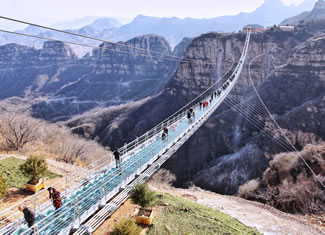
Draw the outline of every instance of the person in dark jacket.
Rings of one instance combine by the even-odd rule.
[[[164,141],[166,140],[166,133],[165,134],[164,130],[161,137],[163,142]]]
[[[168,128],[166,126],[163,130],[163,131],[166,135],[167,137],[168,135]]]
[[[187,114],[188,122],[191,123],[192,121],[192,117],[191,119],[192,115],[190,109]]]
[[[203,105],[202,100],[199,104],[200,106],[200,110],[201,110]]]
[[[24,216],[25,219],[27,223],[29,228],[33,226],[35,221],[35,215],[34,213],[30,208],[21,206],[17,208],[19,209],[18,210],[23,212]]]
[[[49,191],[49,198],[52,199],[53,206],[54,206],[57,211],[60,207],[61,209],[62,204],[62,200],[60,194],[61,193],[54,188],[49,187],[47,190]]]
[[[120,167],[121,166],[120,163],[120,151],[119,153],[118,149],[117,149],[113,152],[116,163],[116,168]]]

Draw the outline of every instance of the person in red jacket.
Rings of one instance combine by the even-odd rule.
[[[49,198],[52,199],[53,206],[54,206],[57,211],[60,207],[61,209],[62,204],[62,200],[60,196],[60,192],[59,192],[54,188],[49,187],[47,190],[49,191]]]

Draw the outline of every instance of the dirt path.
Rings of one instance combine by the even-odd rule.
[[[296,216],[281,212],[269,206],[259,203],[245,200],[239,197],[225,196],[202,190],[198,188],[193,188],[185,190],[173,188],[165,185],[161,185],[154,183],[149,183],[150,187],[157,191],[165,192],[174,195],[185,197],[196,202],[219,210],[237,219],[244,224],[250,227],[253,227],[262,233],[268,235],[282,234],[303,235],[314,235],[325,234],[325,223],[320,222],[322,219],[317,220],[318,225],[312,225],[309,221],[310,218],[305,216]]]

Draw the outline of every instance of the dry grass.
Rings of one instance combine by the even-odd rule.
[[[0,132],[0,150],[5,153],[11,153],[21,155],[38,155],[43,156],[47,159],[53,159],[72,164],[77,164],[84,166],[92,161],[109,155],[109,151],[95,141],[82,138],[78,135],[72,134],[70,130],[66,127],[61,125],[48,123],[44,121],[35,119],[29,116],[25,113],[16,113],[12,114],[2,113],[0,116],[0,124],[5,125],[6,116],[14,116],[17,128],[21,125],[19,124],[27,121],[31,123],[37,123],[36,137],[32,140],[27,142],[18,149],[11,149]]]

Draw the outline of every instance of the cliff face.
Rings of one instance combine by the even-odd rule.
[[[261,89],[266,104],[273,113],[277,114],[280,124],[293,131],[300,131],[303,133],[311,133],[323,139],[325,138],[325,124],[322,117],[324,110],[325,78],[324,64],[325,58],[324,54],[325,50],[325,36],[317,36],[310,39],[306,42],[295,49],[290,59],[286,65],[274,71],[267,82],[264,83]],[[278,91],[276,95],[273,92]],[[277,99],[277,103],[273,102]]]
[[[223,105],[207,122],[204,126],[199,129],[164,166],[177,176],[176,186],[185,186],[193,182],[201,187],[221,193],[233,194],[237,192],[238,186],[253,178],[260,177],[269,164],[266,157],[284,150],[273,143],[270,139],[240,116]],[[195,39],[187,49],[184,56],[188,59],[201,60],[212,64],[196,64],[183,61],[180,65],[173,79],[169,81],[162,94],[149,100],[128,114],[126,118],[113,128],[97,129],[89,134],[93,137],[98,136],[104,144],[108,144],[113,147],[121,145],[146,131],[174,112],[207,88],[214,82],[232,65],[232,57],[238,60],[245,38],[245,34],[223,34],[209,33]],[[281,120],[283,109],[286,115],[300,105],[303,99],[293,103],[294,96],[290,93],[280,101],[282,106],[275,110],[272,106],[278,107],[279,100],[278,96],[304,85],[288,80],[286,87],[281,87],[285,84],[281,81],[290,77],[289,70],[284,72],[286,77],[278,80],[275,76],[286,67],[290,69],[292,64],[299,63],[298,57],[302,57],[304,49],[316,55],[311,49],[318,50],[314,45],[307,49],[303,46],[297,47],[307,39],[310,34],[269,31],[261,34],[253,34],[246,63],[236,89],[238,93],[250,92],[250,85],[248,74],[248,63],[257,56],[264,53],[265,55],[251,65],[251,73],[254,83],[259,86],[264,99],[273,112],[278,116],[278,120],[284,128],[290,128]],[[298,147],[307,143],[320,141],[321,137],[301,131],[288,129],[287,133]],[[80,126],[74,130],[83,134],[83,125],[88,123],[83,121],[82,118],[69,126]],[[306,69],[305,65],[309,63],[315,63],[314,58],[305,57],[301,63],[301,69]],[[316,96],[317,91],[311,90],[310,96],[304,100],[308,100]],[[298,69],[296,77],[301,75],[301,79],[306,79]],[[271,84],[278,87],[267,88]],[[288,65],[284,66],[288,61],[292,61]],[[287,109],[282,108],[289,103]],[[295,90],[300,94],[302,90]],[[317,60],[321,61],[320,56]]]
[[[30,95],[32,92],[36,95],[43,91],[47,90],[47,92],[55,92],[55,89],[51,89],[51,84],[57,80],[57,73],[65,71],[61,68],[66,68],[66,64],[72,64],[76,63],[77,59],[76,55],[73,52],[70,47],[59,42],[45,42],[42,49],[38,50],[24,46],[14,44],[10,44],[0,47],[0,69],[1,73],[0,80],[1,84],[0,91],[0,99],[7,98],[13,96],[19,96],[21,97]],[[71,76],[69,81],[73,81],[76,77]]]
[[[289,58],[286,64],[275,69],[259,87],[259,91],[266,105],[284,130],[288,137],[298,150],[309,144],[318,144],[325,140],[325,123],[324,121],[325,103],[324,63],[325,59],[324,54],[325,36],[320,36],[311,39],[295,48]],[[211,121],[206,125],[213,125],[213,129],[218,130],[214,136],[216,145],[220,144],[224,145],[216,151],[216,155],[220,155],[220,152],[227,153],[234,152],[227,156],[212,160],[209,165],[196,174],[193,181],[198,185],[218,192],[233,193],[237,191],[239,185],[250,179],[261,177],[267,165],[267,161],[265,156],[271,157],[278,153],[289,150],[283,148],[272,141],[265,134],[246,122],[241,120],[235,113],[230,112],[216,117],[215,122]],[[279,136],[279,132],[275,127],[264,122],[263,127],[266,130],[273,136]],[[199,141],[193,138],[191,145],[199,145]],[[194,171],[188,170],[190,176],[183,177],[189,179],[193,179],[192,172]],[[251,109],[257,108],[252,105]],[[254,116],[251,112],[250,117]],[[212,141],[211,139],[205,142]]]
[[[161,91],[166,83],[173,75],[178,65],[178,61],[171,63],[168,61],[160,59],[162,55],[153,53],[147,56],[148,52],[131,48],[103,43],[99,49],[94,50],[92,56],[86,56],[79,61],[79,64],[85,65],[86,71],[81,73],[77,81],[67,84],[54,94],[55,96],[40,104],[34,105],[33,109],[34,115],[44,118],[54,120],[61,120],[83,112],[99,106],[105,107],[139,100],[149,96],[155,95]],[[145,50],[150,50],[165,54],[173,54],[168,43],[164,38],[153,35],[147,35],[135,38],[126,42],[125,45],[141,48]],[[72,72],[80,74],[77,70]]]
[[[39,50],[21,45],[11,44],[0,47],[0,70],[2,71],[0,93],[0,100],[11,96],[28,97],[47,96],[46,101],[33,105],[33,112],[34,116],[54,121],[58,120],[67,119],[72,116],[100,106],[108,106],[136,101],[160,92],[175,72],[179,62],[160,59],[162,55],[153,53],[149,56],[142,56],[149,52],[103,43],[99,49],[95,49],[91,55],[89,54],[79,60],[70,47],[60,42],[45,42],[43,48]],[[152,35],[145,35],[126,41],[125,45],[174,55],[168,42],[163,37]],[[175,49],[175,55],[182,56],[191,39],[185,39]]]

